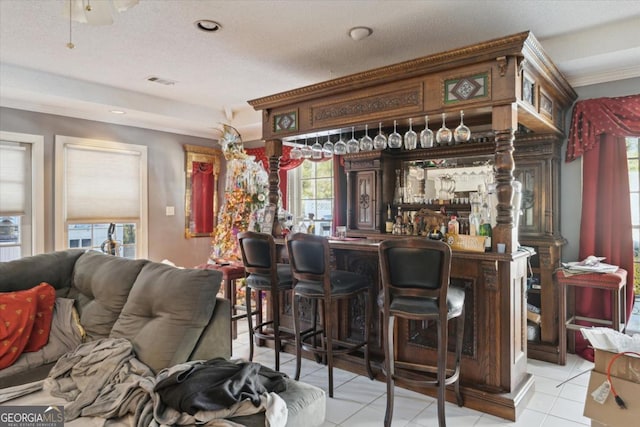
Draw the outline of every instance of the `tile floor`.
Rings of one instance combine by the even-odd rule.
[[[545,427],[569,427],[590,426],[590,420],[582,415],[589,376],[588,372],[593,364],[570,353],[566,366],[562,366],[534,360],[529,360],[529,371],[535,375],[535,393],[516,423],[473,410],[446,403],[447,427],[490,426]],[[334,369],[334,398],[327,398],[326,422],[322,427],[377,427],[383,425],[386,402],[386,384],[339,369]],[[436,399],[400,388],[396,388],[393,427],[437,427]],[[326,367],[309,360],[302,359],[301,380],[327,390],[327,378]],[[247,358],[249,352],[247,326],[239,323],[239,336],[233,343],[233,358]],[[272,348],[255,347],[254,361],[273,368],[274,361]],[[282,353],[280,370],[293,376],[295,368],[294,355]],[[584,373],[560,385],[564,381],[580,373]]]

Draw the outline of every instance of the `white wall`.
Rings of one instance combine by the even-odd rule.
[[[45,251],[52,251],[54,247],[54,213],[53,209],[54,191],[54,135],[60,135],[105,140],[144,145],[148,146],[149,212],[149,258],[155,261],[168,259],[179,265],[189,267],[206,262],[210,252],[211,239],[206,237],[189,239],[184,238],[185,220],[184,204],[185,190],[184,154],[183,145],[190,144],[212,147],[217,144],[212,140],[133,127],[32,112],[14,109],[0,108],[0,130],[12,132],[35,134],[44,136],[45,178]],[[175,206],[175,216],[165,216],[165,206]]]
[[[569,163],[564,162],[566,151],[566,140],[562,152],[563,161],[560,168],[561,182],[560,202],[561,214],[560,218],[561,234],[568,240],[568,244],[563,248],[562,257],[563,261],[573,261],[578,259],[579,251],[580,217],[582,202],[582,188],[581,184],[582,176],[582,158]],[[574,88],[578,94],[578,101],[588,99],[604,97],[615,97],[636,94],[640,93],[640,78],[634,78],[607,83]],[[570,129],[571,111],[567,116],[567,129]]]

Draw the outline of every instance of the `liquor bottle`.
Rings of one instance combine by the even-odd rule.
[[[450,220],[448,224],[447,230],[448,234],[459,234],[459,222],[457,221],[457,217],[454,215],[452,215]]]
[[[481,206],[481,198],[478,192],[474,192],[470,194],[471,212],[469,216],[469,234],[473,236],[479,235],[479,232],[481,220],[481,216],[480,212]]]
[[[390,204],[388,204],[387,213],[387,217],[385,225],[385,229],[386,233],[392,233],[393,229],[394,221],[392,217],[392,213],[391,209]]]
[[[485,252],[488,252],[492,250],[492,234],[491,217],[490,210],[487,204],[485,203],[482,208],[481,218],[479,232],[479,236],[485,236]]]

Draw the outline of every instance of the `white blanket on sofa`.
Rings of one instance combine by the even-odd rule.
[[[132,424],[141,427],[155,427],[165,425],[201,425],[221,427],[235,427],[239,425],[223,418],[248,415],[265,410],[266,426],[271,427],[285,426],[287,419],[286,403],[275,393],[265,393],[261,398],[261,404],[257,407],[247,400],[221,411],[201,411],[192,416],[169,408],[162,404],[160,398],[153,390],[156,382],[189,365],[191,362],[163,370],[156,377],[148,367],[136,359],[130,342],[125,339],[102,339],[81,345],[74,351],[63,356],[54,367],[43,385],[44,391],[50,396],[63,398],[71,403],[65,404],[65,421],[71,421],[81,417],[99,417],[104,420],[113,419],[132,418]],[[0,403],[3,395],[12,398],[12,389],[0,389]],[[34,404],[27,397],[8,404]]]

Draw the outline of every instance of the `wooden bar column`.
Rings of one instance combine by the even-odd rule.
[[[514,192],[513,188],[515,163],[513,155],[514,148],[515,130],[517,126],[517,106],[513,104],[494,107],[492,121],[494,128],[496,149],[495,150],[495,165],[496,191],[498,199],[496,225],[492,233],[492,250],[496,251],[496,243],[505,243],[507,254],[517,250],[517,234],[514,230],[514,212],[512,204]]]
[[[268,198],[269,204],[273,204],[277,207],[279,204],[279,164],[283,151],[283,145],[282,140],[278,139],[265,140],[265,154],[268,159],[269,165],[269,189]],[[274,224],[273,228],[275,237],[281,237],[280,227],[278,226],[278,215],[274,215]]]

